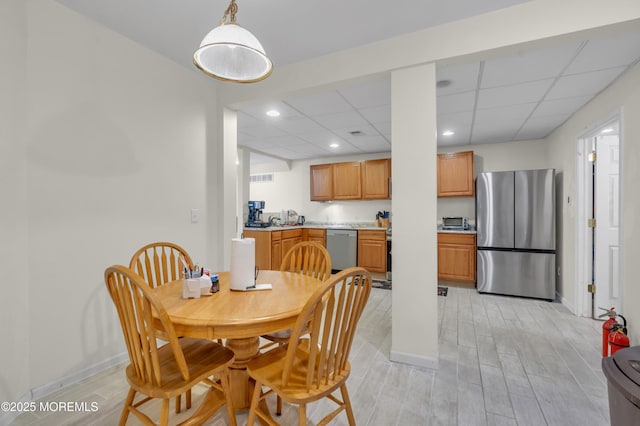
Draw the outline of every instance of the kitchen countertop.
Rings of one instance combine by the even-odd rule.
[[[466,230],[446,229],[446,230],[442,228],[442,225],[438,225],[437,228],[437,232],[440,233],[447,233],[468,234],[477,234],[475,227],[470,227],[470,228]]]
[[[294,229],[301,229],[305,228],[312,229],[335,229],[358,230],[374,230],[387,231],[387,228],[380,227],[376,227],[372,224],[361,223],[327,224],[310,223],[303,225],[295,225],[273,226],[262,228],[244,227],[244,230],[267,231],[272,231]]]

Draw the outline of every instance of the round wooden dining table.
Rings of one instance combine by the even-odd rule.
[[[297,273],[274,271],[260,271],[255,283],[271,283],[272,290],[230,291],[230,272],[219,273],[219,292],[194,299],[182,299],[182,280],[176,280],[156,288],[154,292],[159,298],[166,310],[178,336],[196,337],[210,339],[226,339],[225,345],[235,352],[235,360],[230,373],[233,404],[236,411],[249,408],[252,389],[246,369],[247,363],[259,354],[259,336],[286,329],[293,328],[299,314],[312,293],[322,284],[321,280]]]

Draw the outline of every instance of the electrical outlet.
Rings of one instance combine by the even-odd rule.
[[[199,215],[199,209],[191,209],[191,223],[198,223],[199,221],[200,216]]]

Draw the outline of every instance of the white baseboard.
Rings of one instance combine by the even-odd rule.
[[[436,358],[420,356],[414,354],[406,353],[395,351],[390,351],[390,360],[394,362],[399,362],[411,365],[433,369],[437,369],[439,364],[438,359]]]
[[[575,306],[567,301],[568,300],[558,293],[556,293],[556,299],[559,298],[563,306],[564,306],[572,313],[577,316],[579,316],[577,312],[576,311]]]
[[[32,389],[30,393],[31,400],[38,400],[58,390],[76,383],[82,380],[121,363],[125,362],[128,358],[128,352],[124,352],[122,353],[107,359],[74,373],[56,380],[47,384]]]
[[[18,402],[26,403],[43,398],[56,391],[79,382],[96,374],[126,361],[128,358],[128,353],[124,352],[90,366],[72,374],[58,379],[54,381],[32,389],[23,395]],[[17,417],[22,413],[19,412],[2,412],[0,415],[0,425],[10,424]]]

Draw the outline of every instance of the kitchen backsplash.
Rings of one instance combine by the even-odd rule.
[[[279,215],[280,210],[294,209],[299,215],[304,215],[307,221],[322,223],[369,222],[375,221],[377,211],[391,211],[391,200],[336,201],[324,202],[310,201],[310,195],[309,168],[311,164],[317,164],[344,161],[362,160],[378,158],[388,158],[390,154],[383,154],[352,157],[336,157],[306,161],[293,161],[289,171],[274,171],[273,182],[256,182],[250,184],[250,200],[265,200],[265,206],[263,217],[267,221],[270,212],[275,212]]]
[[[438,198],[438,210],[437,222],[439,225],[442,221],[442,217],[453,216],[469,217],[469,224],[475,224],[476,215],[475,210],[475,197],[453,197],[451,198]]]

